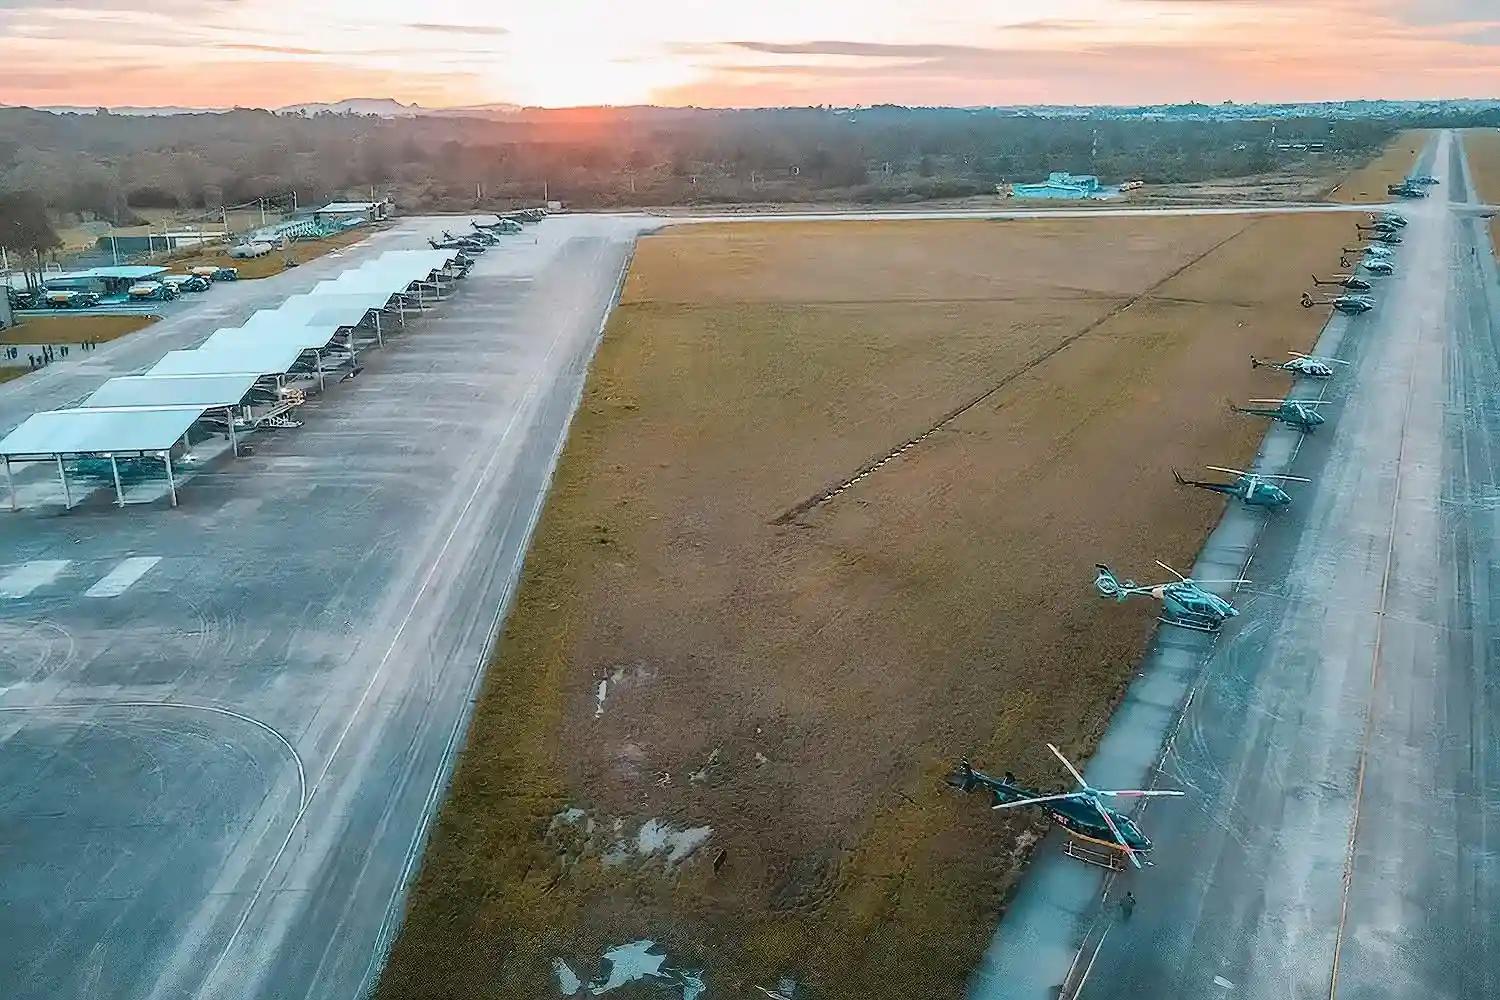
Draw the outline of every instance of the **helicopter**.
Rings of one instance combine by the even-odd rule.
[[[1295,377],[1305,377],[1319,379],[1328,379],[1334,377],[1336,370],[1330,366],[1335,364],[1348,366],[1349,362],[1336,359],[1318,357],[1288,351],[1293,360],[1285,362],[1264,361],[1251,356],[1252,368],[1265,367],[1290,373]]]
[[[487,230],[477,229],[472,233],[457,237],[445,230],[442,235],[444,239],[457,241],[474,240],[487,247],[497,245],[502,241]]]
[[[1332,305],[1337,311],[1352,315],[1359,314],[1373,309],[1376,303],[1372,296],[1360,294],[1342,294],[1329,299],[1316,300],[1308,293],[1304,292],[1301,301],[1302,307],[1309,308],[1320,305]]]
[[[1436,185],[1440,184],[1440,180],[1434,176],[1429,174],[1427,175],[1412,175],[1406,179],[1407,183],[1422,185]]]
[[[1333,279],[1327,280],[1320,279],[1315,275],[1311,276],[1315,286],[1339,286],[1354,291],[1370,291],[1373,286],[1368,280],[1348,274],[1335,275]]]
[[[1356,225],[1357,232],[1364,234],[1361,238],[1374,242],[1383,243],[1389,245],[1400,245],[1404,240],[1396,231],[1377,229]]]
[[[1371,256],[1363,259],[1359,262],[1358,266],[1374,276],[1387,276],[1395,274],[1395,267],[1388,257],[1376,256]],[[1352,267],[1352,262],[1346,257],[1340,259],[1340,267]]]
[[[1266,404],[1260,407],[1239,407],[1231,402],[1230,407],[1232,412],[1263,416],[1279,421],[1304,433],[1312,433],[1318,425],[1325,423],[1326,419],[1316,408],[1329,402],[1324,400],[1262,399],[1249,400],[1253,404]],[[1274,409],[1265,408],[1271,404],[1276,404]]]
[[[522,231],[522,224],[514,218],[506,217],[499,217],[496,223],[481,223],[477,221],[471,220],[471,224],[476,230],[493,233],[518,233]]]
[[[1411,180],[1407,180],[1397,184],[1388,185],[1388,194],[1410,199],[1424,198],[1428,195],[1425,187]]]
[[[1372,223],[1377,224],[1383,223],[1398,228],[1405,228],[1408,224],[1409,220],[1403,215],[1397,212],[1388,211],[1377,214],[1371,216]]]
[[[1400,223],[1384,216],[1371,216],[1369,223],[1368,228],[1374,231],[1381,232],[1396,232],[1405,227],[1404,221]]]
[[[1177,485],[1194,487],[1239,498],[1246,506],[1275,510],[1283,508],[1291,503],[1291,497],[1271,480],[1306,483],[1311,481],[1300,477],[1281,475],[1265,475],[1216,466],[1206,466],[1211,470],[1239,477],[1231,484],[1185,479],[1173,468],[1173,476]]]
[[[947,783],[968,793],[982,787],[990,792],[994,810],[1040,805],[1050,820],[1062,828],[1068,836],[1123,853],[1136,869],[1152,863],[1142,858],[1152,850],[1152,844],[1130,817],[1104,804],[1104,797],[1115,799],[1185,796],[1183,791],[1130,789],[1107,790],[1091,787],[1057,747],[1048,742],[1047,747],[1065,766],[1078,785],[1075,791],[1050,794],[1020,784],[1009,771],[1000,780],[977,771],[965,757],[947,778]]]
[[[446,237],[442,240],[428,239],[428,243],[433,249],[446,250],[459,250],[469,253],[479,253],[487,249],[487,245],[475,240]]]
[[[1176,576],[1177,580],[1155,585],[1140,585],[1132,580],[1119,581],[1107,565],[1096,564],[1095,586],[1100,595],[1121,602],[1135,596],[1150,596],[1162,601],[1163,611],[1159,618],[1162,623],[1190,630],[1206,632],[1217,631],[1228,618],[1237,616],[1239,612],[1229,602],[1205,589],[1205,585],[1234,585],[1250,582],[1246,580],[1218,581],[1196,581],[1184,576],[1158,560],[1156,564]]]
[[[1394,248],[1378,244],[1369,244],[1358,247],[1344,247],[1340,249],[1344,255],[1358,254],[1363,253],[1367,255],[1387,259],[1393,258],[1396,252]]]

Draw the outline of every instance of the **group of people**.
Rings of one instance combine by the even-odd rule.
[[[60,345],[55,348],[51,345],[44,345],[38,353],[28,353],[28,362],[30,369],[35,370],[43,367],[55,361],[59,358],[66,358],[70,350],[69,345]],[[8,359],[19,360],[19,347],[6,347],[4,356]],[[90,351],[96,348],[98,342],[90,341],[85,341],[78,344],[83,351]]]

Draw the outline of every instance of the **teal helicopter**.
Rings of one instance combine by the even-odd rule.
[[[1050,794],[1019,783],[1010,771],[998,779],[975,770],[965,757],[947,778],[948,784],[968,793],[981,788],[990,793],[994,811],[1037,805],[1070,837],[1123,853],[1137,869],[1152,863],[1144,857],[1152,851],[1152,843],[1129,816],[1105,804],[1105,798],[1113,800],[1185,796],[1183,791],[1146,789],[1100,789],[1090,786],[1057,747],[1049,743],[1048,748],[1063,764],[1079,786],[1075,791]]]
[[[1324,380],[1333,378],[1336,374],[1333,365],[1349,366],[1349,362],[1336,359],[1318,357],[1289,351],[1292,360],[1285,362],[1274,362],[1251,357],[1252,368],[1259,368],[1263,367],[1289,373],[1295,378],[1310,378]]]
[[[1301,303],[1304,308],[1311,308],[1322,305],[1332,306],[1337,311],[1350,315],[1355,315],[1366,312],[1374,308],[1376,303],[1371,295],[1350,293],[1323,299],[1314,299],[1310,293],[1304,292],[1301,299]]]
[[[1367,257],[1359,262],[1359,266],[1368,273],[1377,276],[1389,276],[1395,273],[1395,266],[1388,258],[1376,257]],[[1341,260],[1341,265],[1346,267],[1350,264],[1346,260]]]
[[[1161,601],[1164,608],[1159,618],[1162,623],[1190,630],[1206,632],[1217,631],[1227,619],[1238,616],[1238,611],[1227,601],[1204,588],[1209,585],[1236,585],[1250,582],[1246,580],[1218,581],[1196,581],[1184,576],[1158,560],[1156,564],[1176,576],[1177,580],[1160,584],[1140,585],[1131,580],[1120,581],[1106,564],[1096,564],[1095,586],[1100,595],[1122,603],[1132,597],[1149,596]]]
[[[1301,477],[1282,475],[1266,475],[1221,467],[1205,466],[1210,470],[1236,476],[1232,483],[1224,483],[1186,479],[1173,469],[1174,479],[1177,485],[1197,488],[1239,498],[1245,506],[1273,510],[1278,510],[1290,505],[1292,498],[1275,482],[1292,482],[1307,483],[1311,481]]]
[[[1372,215],[1370,220],[1375,224],[1385,224],[1399,229],[1407,226],[1409,221],[1405,216],[1397,212],[1388,211]]]
[[[1253,404],[1266,404],[1262,406],[1239,407],[1231,402],[1230,407],[1231,411],[1250,415],[1264,416],[1279,421],[1304,433],[1312,433],[1316,427],[1326,422],[1326,418],[1316,408],[1329,402],[1324,400],[1264,399],[1249,400]]]
[[[1320,279],[1315,275],[1311,275],[1314,286],[1331,286],[1342,287],[1354,292],[1369,291],[1373,287],[1370,281],[1351,274],[1339,274],[1330,279]]]
[[[1365,254],[1367,256],[1389,259],[1395,257],[1396,251],[1393,247],[1378,244],[1367,244],[1362,246],[1341,248],[1343,255]]]

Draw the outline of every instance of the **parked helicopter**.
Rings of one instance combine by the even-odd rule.
[[[1141,586],[1132,580],[1119,581],[1107,565],[1096,564],[1095,586],[1101,596],[1121,602],[1136,596],[1149,596],[1162,601],[1163,611],[1158,619],[1165,624],[1198,631],[1217,631],[1228,618],[1237,616],[1238,612],[1229,602],[1205,589],[1205,585],[1232,585],[1250,582],[1246,580],[1218,581],[1196,581],[1183,576],[1163,562],[1156,563],[1179,579],[1165,583]]]
[[[1279,509],[1291,504],[1291,497],[1272,481],[1298,482],[1306,483],[1311,481],[1300,477],[1281,475],[1265,475],[1222,467],[1206,466],[1211,470],[1237,476],[1233,483],[1223,483],[1185,479],[1174,469],[1173,474],[1176,485],[1193,487],[1236,497],[1247,506],[1268,509]]]
[[[1428,195],[1425,186],[1409,180],[1396,184],[1388,185],[1388,194],[1410,199],[1424,198]]]
[[[428,239],[429,245],[434,249],[459,250],[468,253],[480,253],[487,249],[486,245],[476,240],[446,237],[442,240]]]
[[[1341,248],[1343,254],[1347,255],[1360,253],[1385,259],[1391,259],[1397,254],[1393,247],[1376,244],[1368,244],[1363,246]]]
[[[502,241],[491,232],[477,228],[474,232],[460,236],[456,236],[445,230],[442,235],[444,239],[461,241],[468,240],[475,240],[487,247],[498,245]]]
[[[1103,798],[1122,799],[1157,797],[1183,797],[1185,792],[1172,790],[1100,789],[1090,786],[1057,747],[1048,742],[1047,747],[1065,766],[1078,785],[1075,791],[1051,794],[1020,784],[1009,771],[1000,780],[973,769],[967,758],[963,758],[947,779],[947,783],[968,793],[980,787],[990,792],[993,802],[991,808],[997,810],[1038,805],[1068,836],[1123,853],[1137,869],[1152,863],[1142,858],[1152,850],[1152,844],[1130,817],[1106,805]]]
[[[1372,223],[1385,223],[1398,228],[1405,228],[1408,224],[1409,220],[1403,215],[1397,212],[1388,211],[1377,214],[1371,216]]]
[[[1357,232],[1363,234],[1360,238],[1373,242],[1382,243],[1388,245],[1400,245],[1403,241],[1403,237],[1393,230],[1384,230],[1356,225]]]
[[[1358,262],[1358,266],[1374,276],[1389,276],[1395,274],[1395,267],[1388,257],[1374,256],[1368,256]],[[1352,263],[1346,256],[1340,259],[1340,267],[1352,267]]]
[[[518,233],[522,231],[522,224],[515,219],[501,216],[495,223],[482,223],[471,220],[471,225],[477,230],[494,233]]]
[[[1328,280],[1320,279],[1315,275],[1311,276],[1315,286],[1339,286],[1355,291],[1370,291],[1373,286],[1368,280],[1349,274],[1342,274]]]
[[[1342,294],[1329,299],[1316,300],[1308,293],[1304,292],[1301,301],[1302,307],[1309,308],[1320,305],[1330,305],[1339,312],[1351,315],[1359,314],[1375,308],[1375,301],[1371,296],[1362,294]]]
[[[1326,422],[1326,418],[1316,408],[1329,402],[1324,400],[1262,399],[1249,400],[1253,404],[1266,404],[1266,406],[1239,407],[1231,402],[1230,407],[1231,411],[1245,414],[1264,416],[1279,421],[1304,433],[1312,433],[1317,426]],[[1275,409],[1265,407],[1275,403]]]
[[[1251,357],[1252,368],[1265,367],[1290,373],[1295,377],[1305,377],[1319,379],[1328,379],[1334,377],[1336,370],[1330,366],[1335,364],[1348,366],[1349,362],[1336,359],[1318,357],[1288,351],[1293,360],[1286,362],[1272,362]]]

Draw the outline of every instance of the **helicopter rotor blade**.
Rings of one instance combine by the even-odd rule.
[[[1204,467],[1210,470],[1228,474],[1243,476],[1252,475],[1241,470],[1214,466],[1209,465]]]
[[[1134,867],[1138,869],[1142,867],[1141,863],[1115,823],[1108,810],[1096,796],[1091,796],[1091,802],[1104,820],[1122,850],[1126,853]]]
[[[1197,586],[1204,587],[1202,586],[1237,585],[1249,584],[1253,581],[1246,579],[1237,579],[1235,580],[1192,580],[1183,582],[1190,582]]]
[[[1159,560],[1155,560],[1157,565],[1176,576],[1179,581],[1185,581],[1188,579],[1171,567]]]
[[[1258,478],[1269,480],[1277,480],[1291,482],[1309,483],[1311,480],[1307,478],[1288,475],[1260,475]]]
[[[1046,744],[1051,752],[1062,762],[1081,788],[1086,789],[1090,787],[1079,772],[1054,744]]]
[[[999,810],[1073,798],[1082,793],[1076,792],[1064,793],[999,803],[992,806],[992,810]]]
[[[1136,798],[1141,797],[1183,797],[1186,793],[1182,791],[1172,790],[1152,790],[1124,789],[1122,790],[1096,790],[1097,794],[1118,797]]]

